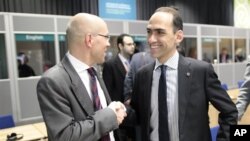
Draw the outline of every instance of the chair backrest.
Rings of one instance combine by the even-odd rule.
[[[0,129],[8,128],[13,127],[15,126],[14,119],[13,121],[13,116],[9,114],[10,115],[0,115]]]
[[[217,126],[210,128],[210,129],[212,140],[212,141],[216,141],[217,134],[218,132],[219,126]]]
[[[243,84],[244,80],[239,80],[238,83],[238,88],[241,88],[242,84]]]
[[[222,83],[221,85],[223,89],[228,90],[228,87],[226,83]]]

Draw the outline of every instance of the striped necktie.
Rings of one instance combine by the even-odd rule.
[[[96,72],[94,68],[93,67],[89,67],[91,68],[87,69],[88,72],[90,77],[90,81],[91,89],[93,100],[94,110],[97,111],[101,109],[102,109],[101,102],[100,104],[100,99],[98,93],[97,85],[96,80]],[[107,134],[103,136],[100,140],[101,141],[110,141],[110,139],[109,134]]]

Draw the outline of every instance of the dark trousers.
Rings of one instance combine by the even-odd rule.
[[[122,141],[136,141],[136,134],[135,127],[121,126],[120,127],[118,132],[119,140]]]

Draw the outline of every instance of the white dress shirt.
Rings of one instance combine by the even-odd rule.
[[[66,54],[69,59],[69,60],[73,67],[76,71],[83,83],[88,93],[88,94],[92,101],[93,99],[91,89],[90,82],[89,73],[88,75],[87,69],[91,67],[84,63],[79,60],[73,56],[68,52],[67,54]],[[97,83],[98,95],[100,99],[100,104],[101,102],[102,108],[108,107],[107,106],[107,102],[103,91],[97,78],[96,77]],[[115,141],[113,134],[113,132],[110,132],[110,137],[111,141]]]
[[[126,72],[128,72],[130,68],[130,64],[128,59],[127,59],[119,53],[118,55],[120,59],[123,64],[124,68],[125,68]]]

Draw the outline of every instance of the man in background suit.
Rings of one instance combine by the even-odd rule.
[[[245,72],[244,79],[244,81],[240,89],[240,92],[237,99],[236,106],[238,110],[238,120],[240,121],[250,102],[250,62],[248,62]]]
[[[219,123],[220,127],[217,137],[217,141],[229,141],[230,133],[229,131],[230,125],[237,124],[237,110],[235,105],[230,98],[225,90],[223,89],[211,64],[198,60],[184,57],[178,53],[176,46],[178,46],[184,37],[182,20],[176,8],[168,7],[162,7],[157,9],[151,17],[147,26],[147,38],[152,57],[157,58],[155,62],[147,65],[140,69],[136,75],[131,102],[131,106],[135,109],[138,119],[138,123],[141,127],[141,137],[143,141],[211,141],[208,110],[209,108],[209,101],[219,112]],[[159,110],[164,107],[164,110]],[[165,98],[160,97],[165,96]]]
[[[135,48],[135,46],[133,38],[128,34],[122,34],[118,36],[117,40],[118,54],[114,58],[110,59],[103,64],[103,78],[106,86],[111,98],[111,100],[116,101],[124,102],[123,88],[124,84],[124,80],[126,75],[130,68],[130,64],[129,64],[131,56],[133,55]],[[124,129],[126,125],[122,126],[120,126],[120,135],[123,140],[126,141],[127,135],[126,135],[129,131],[129,129]]]
[[[147,49],[146,51],[137,53],[133,55],[133,56],[130,63],[130,69],[128,73],[125,78],[124,83],[124,103],[125,105],[129,105],[130,103],[131,97],[134,81],[135,75],[138,70],[143,66],[154,61],[154,60],[151,56],[149,50]]]
[[[228,63],[230,58],[229,54],[228,53],[228,49],[225,47],[223,47],[219,56],[220,61],[219,59],[220,63]]]
[[[119,101],[123,102],[124,100],[123,92],[124,80],[126,75],[130,68],[130,59],[133,54],[135,49],[135,45],[132,37],[128,34],[122,34],[118,36],[117,40],[118,54],[114,58],[110,59],[103,64],[103,78],[106,85],[108,91],[112,100]]]
[[[126,114],[124,105],[120,102],[112,102],[107,91],[103,81],[98,74],[96,75],[93,67],[95,64],[104,62],[105,52],[110,45],[108,31],[106,23],[100,18],[94,15],[83,13],[79,13],[70,19],[67,28],[67,43],[69,51],[65,56],[60,63],[47,71],[38,82],[37,89],[38,98],[43,117],[47,128],[48,135],[48,139],[52,141],[61,141],[65,140],[70,141],[91,141],[104,140],[104,138],[110,141],[115,141],[114,137],[113,130],[117,129],[122,122]],[[95,84],[91,83],[95,80]],[[90,70],[92,73],[88,74]]]

